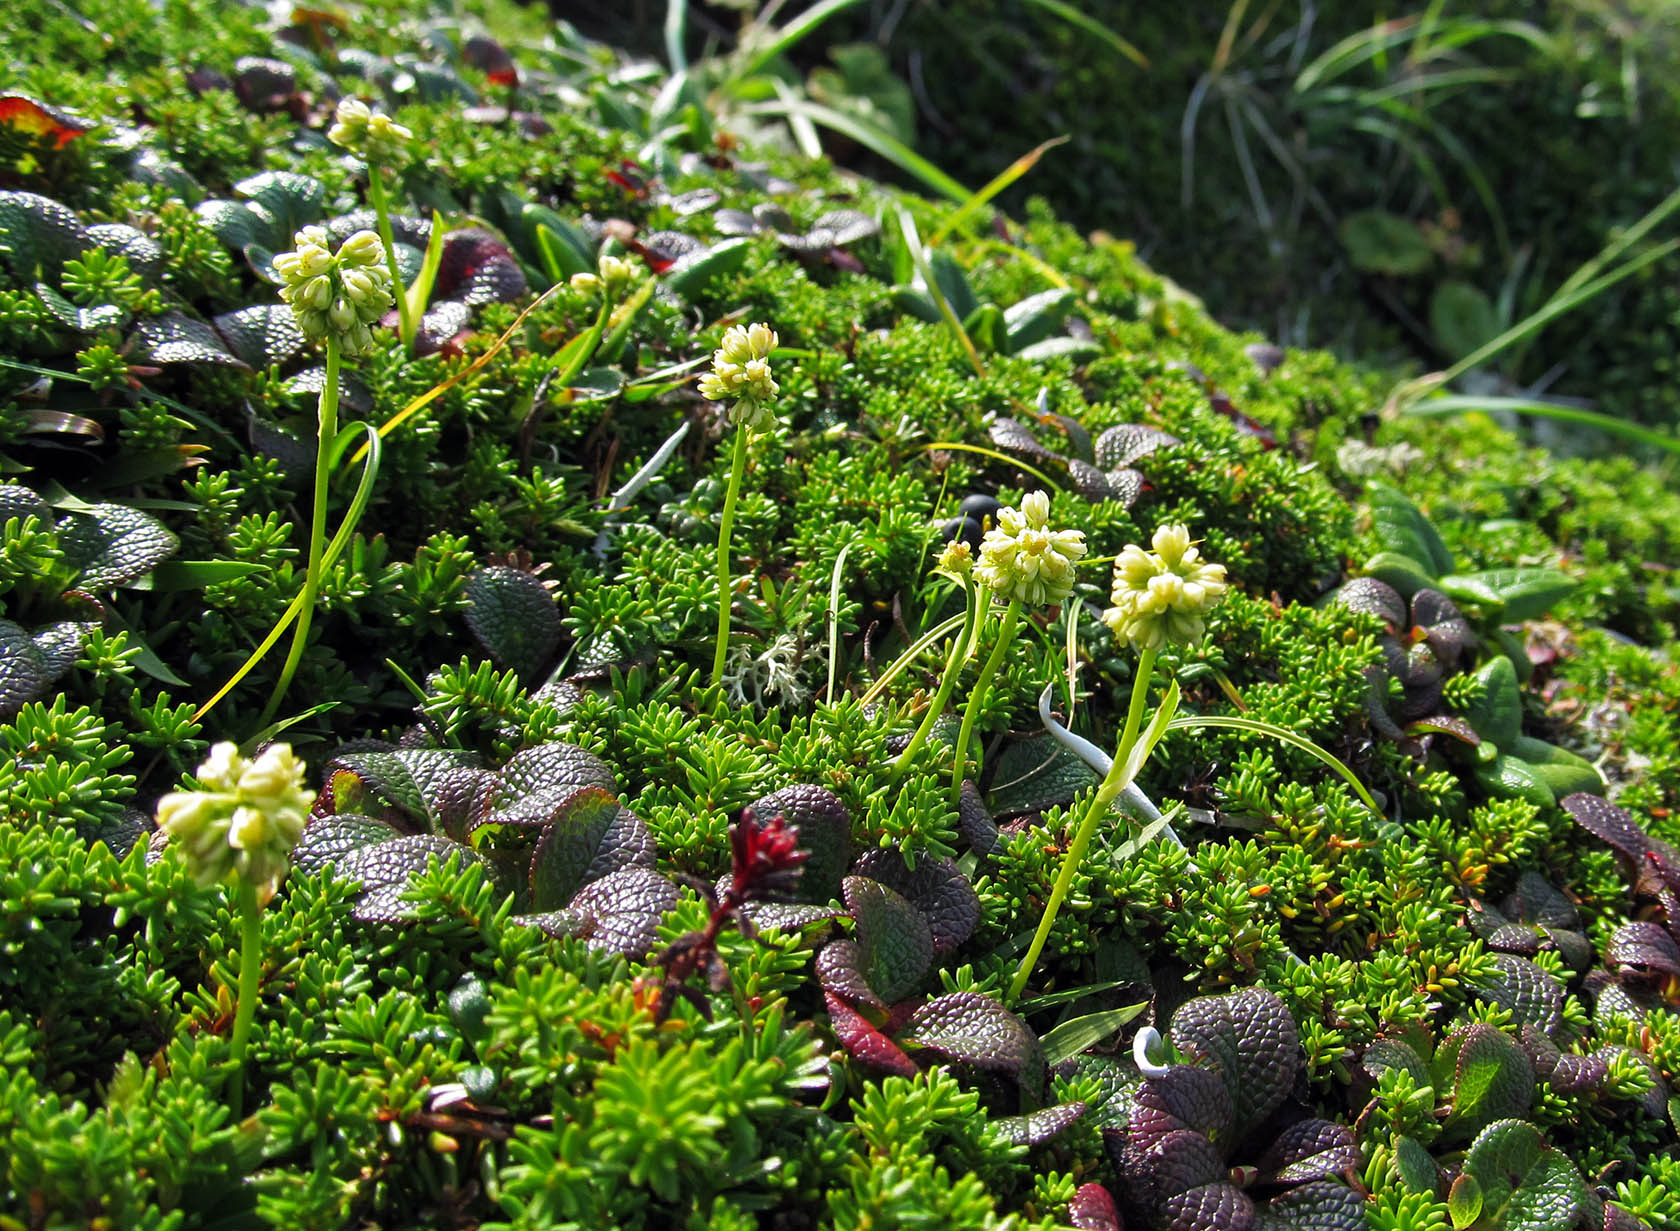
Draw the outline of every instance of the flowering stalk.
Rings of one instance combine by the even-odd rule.
[[[399,318],[399,335],[405,351],[411,348],[417,329],[414,308],[409,304],[396,256],[388,202],[382,177],[385,164],[397,166],[405,159],[407,143],[413,139],[413,132],[381,112],[375,112],[358,99],[347,97],[339,101],[328,139],[362,158],[367,167],[369,180],[369,200],[375,214],[377,232],[384,250],[386,268],[396,295]]]
[[[940,567],[945,571],[961,578],[965,601],[965,618],[962,628],[949,653],[939,687],[933,700],[909,743],[897,757],[892,768],[892,777],[896,779],[903,774],[943,713],[961,670],[970,653],[981,607],[981,600],[970,577],[972,554],[968,544],[959,539],[947,546],[940,559]]]
[[[721,518],[717,558],[719,616],[711,682],[714,686],[721,684],[727,657],[731,607],[729,549],[737,501],[746,463],[749,433],[766,430],[775,419],[770,404],[778,390],[767,358],[779,343],[778,335],[767,325],[758,322],[749,327],[733,326],[726,331],[719,349],[714,353],[712,370],[700,378],[700,393],[714,401],[732,401],[728,421],[738,428]]]
[[[280,293],[307,339],[324,344],[327,362],[318,404],[318,426],[308,559],[303,585],[304,600],[296,622],[289,653],[260,721],[267,722],[278,708],[301,661],[321,581],[331,444],[337,435],[341,356],[358,355],[373,347],[372,327],[389,308],[392,297],[387,273],[380,268],[381,244],[375,233],[364,230],[347,237],[335,256],[328,248],[328,235],[321,227],[306,227],[296,235],[296,250],[278,255],[273,263],[284,281]]]
[[[1012,639],[1022,606],[1054,605],[1072,594],[1075,565],[1088,552],[1082,532],[1049,528],[1050,499],[1041,490],[1026,495],[1019,510],[1007,506],[998,511],[996,524],[983,538],[973,577],[1007,605],[996,639],[968,701],[956,745],[951,792],[951,808],[959,808],[968,743],[991,682]]]
[[[1205,635],[1205,615],[1222,600],[1227,589],[1224,566],[1201,561],[1184,525],[1168,525],[1156,530],[1150,552],[1129,544],[1116,560],[1111,600],[1114,604],[1102,617],[1114,633],[1140,652],[1128,710],[1114,759],[1078,825],[1029,948],[1010,987],[1010,999],[1018,998],[1026,986],[1098,824],[1141,767],[1144,757],[1135,757],[1158,651],[1166,645],[1192,646]],[[1157,723],[1165,723],[1178,702],[1176,688],[1171,688]]]
[[[303,787],[304,766],[285,743],[269,745],[254,761],[243,758],[232,742],[217,743],[197,772],[197,789],[166,794],[157,805],[158,827],[180,845],[197,883],[204,885],[233,881],[235,915],[240,919],[240,969],[230,1049],[233,1066],[229,1097],[236,1117],[242,1116],[245,1054],[259,992],[262,966],[260,912],[286,874],[290,855],[306,822],[315,794]]]

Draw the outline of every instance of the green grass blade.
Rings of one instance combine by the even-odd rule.
[[[1438,417],[1477,411],[1492,413],[1502,412],[1549,419],[1582,425],[1680,455],[1680,437],[1643,427],[1612,416],[1579,408],[1522,398],[1488,396],[1446,395],[1411,404],[1406,410],[1408,414],[1421,417]]]
[[[737,82],[758,73],[772,60],[790,50],[807,37],[831,17],[857,4],[861,0],[822,0],[775,32],[769,40],[754,51],[751,57],[733,78]]]
[[[946,297],[933,270],[912,218],[903,206],[897,206],[897,214],[905,245],[915,267],[924,281],[927,295],[934,301],[946,323],[952,330],[977,375],[984,377],[986,372],[978,351]]]
[[[1311,755],[1346,781],[1365,805],[1380,818],[1383,814],[1373,797],[1345,763],[1312,741],[1290,730],[1256,719],[1233,716],[1184,715],[1173,719],[1166,727],[1170,730],[1208,728],[1228,728],[1270,736]]]
[[[1102,23],[1061,0],[1026,0],[1032,5],[1065,21],[1106,44],[1140,68],[1146,69],[1150,68],[1150,61],[1136,46]]]
[[[1624,251],[1643,240],[1652,230],[1671,215],[1680,205],[1680,188],[1677,188],[1608,245],[1594,258],[1585,263],[1560,286],[1551,298],[1556,299],[1571,292],[1591,279],[1605,266],[1619,258]]]
[[[929,239],[929,246],[936,246],[946,237],[959,229],[985,204],[1032,169],[1047,151],[1070,140],[1069,136],[1063,135],[1046,141],[1018,158],[980,189],[947,218]]]
[[[403,292],[406,297],[411,319],[417,322],[421,320],[432,293],[441,264],[444,238],[448,230],[440,213],[434,209],[432,214],[430,235],[421,266],[413,283]]]
[[[1113,1035],[1149,1007],[1146,1001],[1116,1009],[1101,1011],[1074,1018],[1055,1027],[1040,1040],[1046,1060],[1050,1065],[1055,1065],[1080,1053]]]
[[[911,665],[917,658],[942,637],[962,625],[967,612],[960,612],[937,625],[919,638],[866,690],[861,699],[862,704],[869,704],[878,698],[896,677]]]
[[[686,39],[688,12],[688,0],[668,0],[663,32],[668,64],[673,74],[684,72],[688,66],[684,44]]]
[[[837,670],[839,639],[839,621],[838,617],[843,569],[852,543],[846,542],[838,553],[831,577],[828,617],[829,647],[829,665],[825,698],[827,704],[833,705]]]
[[[897,139],[836,110],[808,100],[795,98],[790,100],[769,100],[744,107],[742,111],[748,115],[771,116],[788,119],[795,114],[803,115],[815,123],[852,139],[920,181],[936,192],[960,204],[973,195],[962,184]]]
[[[922,451],[943,450],[953,450],[970,452],[989,457],[1018,469],[1038,479],[1047,491],[1057,490],[1060,485],[1043,472],[1018,459],[985,447],[958,442],[936,442],[923,447]]]

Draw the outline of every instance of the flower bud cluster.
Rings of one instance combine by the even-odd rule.
[[[327,133],[328,140],[354,153],[370,164],[381,165],[397,165],[405,159],[407,143],[413,139],[413,132],[381,112],[374,111],[359,99],[347,96],[338,103],[334,123]]]
[[[287,869],[289,856],[306,822],[315,793],[304,788],[304,766],[286,743],[270,744],[254,761],[242,757],[232,742],[217,743],[197,772],[199,789],[166,794],[157,805],[158,826],[182,845],[196,880],[204,886],[233,877],[271,896]]]
[[[1205,635],[1205,615],[1222,600],[1228,589],[1223,565],[1202,561],[1185,525],[1175,524],[1158,527],[1152,539],[1153,552],[1130,543],[1116,559],[1111,599],[1114,605],[1102,617],[1116,636],[1128,641],[1135,650],[1157,650],[1167,645],[1193,645]]]
[[[1019,510],[1005,506],[996,515],[997,523],[981,541],[979,562],[974,566],[974,576],[1004,600],[1037,606],[1058,603],[1072,593],[1075,565],[1088,551],[1081,531],[1049,529],[1050,500],[1046,493],[1039,491],[1026,495]]]
[[[596,272],[581,272],[572,276],[569,282],[573,289],[588,294],[596,294],[604,291],[611,299],[618,299],[637,277],[636,264],[630,260],[610,255],[602,255],[599,260]]]
[[[283,279],[279,294],[290,307],[302,333],[311,341],[322,342],[330,335],[335,337],[346,356],[360,355],[373,347],[372,328],[393,305],[390,275],[384,264],[384,248],[377,234],[368,230],[357,231],[345,240],[335,256],[329,248],[330,236],[321,226],[307,226],[295,234],[296,250],[275,256],[274,267]]]
[[[779,337],[767,324],[755,323],[748,327],[732,326],[726,331],[719,349],[714,353],[712,370],[700,377],[699,388],[704,397],[714,401],[733,401],[729,421],[756,431],[768,428],[773,418],[769,405],[779,391],[767,358],[779,344]]]
[[[968,542],[958,537],[945,546],[937,560],[939,569],[955,577],[966,578],[974,567],[973,552]]]

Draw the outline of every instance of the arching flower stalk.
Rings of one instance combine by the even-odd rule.
[[[1006,507],[997,512],[997,523],[981,540],[980,557],[973,570],[974,579],[997,600],[1006,604],[993,646],[968,699],[955,748],[950,806],[958,808],[965,774],[968,742],[992,681],[1012,641],[1022,606],[1051,606],[1071,596],[1076,563],[1088,552],[1082,532],[1049,528],[1050,501],[1047,494],[1039,490],[1024,497],[1020,510]]]
[[[1107,815],[1121,792],[1133,781],[1177,709],[1178,683],[1172,681],[1146,732],[1142,723],[1157,655],[1164,646],[1193,646],[1205,636],[1205,615],[1223,599],[1228,589],[1223,566],[1202,560],[1184,525],[1168,525],[1156,529],[1149,552],[1134,544],[1127,546],[1115,561],[1110,608],[1103,613],[1104,623],[1139,654],[1127,715],[1112,766],[1087,805],[1062,864],[1031,944],[1010,987],[1010,998],[1018,998],[1026,986],[1100,819]]]
[[[383,180],[383,169],[388,166],[400,172],[408,157],[408,147],[414,136],[412,131],[356,98],[346,97],[337,105],[334,123],[327,133],[328,140],[361,158],[367,166],[369,184],[368,197],[375,214],[378,236],[383,247],[387,273],[395,293],[399,316],[399,334],[405,351],[411,349],[418,327],[418,312],[409,302],[397,260],[390,217],[390,207]]]
[[[972,642],[982,606],[972,577],[973,553],[968,543],[959,538],[945,546],[938,560],[938,569],[961,582],[965,604],[965,618],[960,631],[952,645],[938,689],[912,738],[894,761],[891,775],[896,779],[903,774],[943,713],[962,669],[972,651]]]
[[[719,348],[714,352],[712,369],[700,377],[699,390],[709,400],[730,403],[726,421],[736,429],[730,474],[721,516],[717,557],[719,615],[711,682],[714,687],[722,682],[727,659],[731,606],[729,550],[736,507],[745,468],[749,435],[769,428],[775,420],[771,404],[779,390],[769,363],[769,356],[779,344],[779,337],[767,324],[755,323],[748,327],[732,326],[725,333]]]
[[[371,231],[361,230],[348,237],[334,255],[326,229],[313,225],[296,233],[296,250],[278,255],[273,263],[283,282],[279,292],[306,338],[325,347],[326,366],[318,403],[318,433],[308,558],[304,581],[304,601],[296,621],[289,654],[261,719],[266,722],[278,708],[301,660],[321,579],[331,446],[337,434],[341,357],[362,355],[373,346],[373,328],[391,307],[392,292],[389,274],[381,266],[381,239]]]
[[[260,914],[288,870],[290,855],[307,820],[314,793],[303,786],[304,766],[286,743],[271,744],[254,760],[245,759],[230,741],[215,745],[197,772],[197,789],[167,794],[157,802],[157,825],[179,844],[196,880],[202,885],[230,883],[241,932],[239,978],[230,1048],[232,1061],[231,1100],[236,1118],[242,1114],[244,1056],[257,1002],[262,961]]]

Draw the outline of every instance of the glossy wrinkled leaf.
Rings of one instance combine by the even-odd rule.
[[[1402,1184],[1411,1191],[1433,1194],[1437,1191],[1440,1179],[1440,1169],[1426,1147],[1414,1138],[1407,1136],[1399,1136],[1394,1139],[1394,1152],[1395,1164]]]
[[[980,918],[980,900],[972,885],[953,860],[946,857],[922,855],[913,871],[908,869],[902,856],[895,850],[877,848],[864,853],[853,868],[854,875],[870,878],[898,892],[920,913],[928,925],[935,953],[946,953],[961,945],[972,933]]]
[[[33,489],[17,484],[0,484],[0,526],[13,519],[22,520],[31,516],[36,517],[43,526],[50,525],[52,517],[52,509]]]
[[[250,366],[227,349],[220,336],[210,325],[173,310],[158,316],[143,318],[137,324],[134,332],[138,342],[135,352],[136,358],[153,363],[213,364],[243,368]]]
[[[441,864],[458,857],[463,868],[467,863],[480,863],[491,874],[494,868],[483,856],[445,837],[426,834],[403,836],[346,853],[337,862],[339,876],[361,881],[361,893],[353,912],[357,918],[375,922],[396,922],[412,916],[414,906],[405,900],[406,889],[413,875],[424,871],[429,860],[434,858]]]
[[[1247,988],[1228,995],[1199,997],[1183,1004],[1173,1016],[1170,1036],[1175,1049],[1192,1061],[1210,1067],[1221,1076],[1230,1095],[1239,1136],[1273,1113],[1287,1096],[1300,1065],[1299,1035],[1293,1019],[1279,997],[1263,988]]]
[[[478,570],[468,581],[465,593],[467,625],[477,640],[498,666],[513,669],[526,680],[548,667],[564,631],[561,616],[552,595],[533,574],[507,566],[492,566]]]
[[[1085,762],[1049,735],[1011,742],[999,759],[992,780],[992,790],[987,802],[993,815],[1009,817],[1041,812],[1051,807],[1067,804],[1078,794],[1096,783],[1098,777]]]
[[[1023,1115],[995,1118],[990,1121],[991,1132],[1014,1144],[1024,1146],[1040,1145],[1052,1139],[1081,1118],[1087,1108],[1083,1102],[1074,1101],[1058,1104]]]
[[[1107,429],[1098,436],[1094,445],[1094,461],[1098,467],[1110,471],[1128,466],[1160,449],[1176,446],[1182,443],[1179,438],[1163,430],[1139,424],[1120,424]]]
[[[1022,1019],[990,997],[977,992],[960,992],[937,997],[917,1009],[898,1038],[939,1052],[952,1060],[1013,1075],[1029,1091],[1041,1090],[1044,1080],[1044,1062],[1037,1038]]]
[[[1499,1118],[1524,1115],[1532,1104],[1534,1089],[1534,1066],[1516,1042],[1493,1026],[1477,1023],[1455,1030],[1439,1047],[1432,1065],[1437,1090],[1450,1089],[1452,1101],[1451,1125],[1457,1134],[1467,1134]]]
[[[1669,883],[1680,878],[1680,853],[1668,844],[1647,834],[1627,811],[1594,794],[1584,792],[1569,795],[1558,802],[1578,824],[1616,849],[1624,858],[1636,893],[1655,896]]]
[[[472,306],[517,300],[527,292],[527,282],[516,258],[499,236],[482,228],[471,227],[451,231],[444,239],[441,259],[433,290],[434,299],[458,301]]]
[[[1361,1066],[1369,1077],[1377,1079],[1383,1071],[1391,1068],[1407,1073],[1418,1086],[1429,1086],[1433,1082],[1428,1064],[1413,1046],[1399,1039],[1377,1039],[1367,1047],[1361,1057]]]
[[[17,133],[34,137],[58,150],[98,126],[94,121],[22,94],[7,93],[0,96],[0,124]]]
[[[36,630],[30,637],[40,654],[47,686],[54,683],[75,664],[80,655],[82,646],[89,632],[98,627],[97,623],[84,621],[59,621]]]
[[[824,247],[844,247],[878,235],[881,229],[878,219],[854,209],[843,208],[826,212],[815,219],[804,236],[810,244]]]
[[[0,619],[0,721],[8,721],[15,717],[23,706],[43,692],[47,684],[47,670],[41,651],[29,634],[20,626],[9,620]]]
[[[1213,1140],[1226,1141],[1231,1135],[1234,1108],[1229,1091],[1220,1075],[1211,1069],[1192,1064],[1173,1064],[1163,1073],[1149,1075],[1133,1092],[1129,1132],[1132,1143],[1141,1149],[1153,1149],[1156,1141],[1171,1132],[1186,1130]]]
[[[776,930],[787,932],[799,931],[812,925],[844,917],[844,911],[834,907],[795,903],[758,902],[745,905],[741,910],[759,931]]]
[[[1488,1231],[1569,1231],[1585,1204],[1585,1187],[1576,1166],[1560,1152],[1546,1145],[1539,1129],[1520,1119],[1501,1119],[1483,1128],[1464,1157],[1463,1173],[1476,1179],[1482,1191],[1480,1226]]]
[[[1586,1093],[1598,1088],[1608,1075],[1609,1067],[1607,1060],[1599,1056],[1567,1053],[1535,1026],[1525,1024],[1520,1031],[1520,1044],[1533,1064],[1537,1078],[1557,1094],[1566,1095]]]
[[[1365,1202],[1359,1193],[1343,1184],[1327,1180],[1316,1180],[1288,1189],[1260,1207],[1258,1225],[1261,1231],[1364,1231],[1366,1224]]]
[[[178,539],[150,514],[119,504],[97,504],[67,515],[57,526],[59,542],[65,561],[77,571],[75,588],[97,590],[121,585],[139,578],[178,549]]]
[[[972,780],[964,780],[959,803],[957,828],[959,835],[975,854],[985,856],[996,846],[999,836],[999,830],[984,802],[977,787]]]
[[[65,328],[82,333],[96,333],[106,330],[120,329],[130,320],[130,312],[114,304],[98,304],[82,308],[66,298],[55,288],[44,282],[38,282],[35,286],[36,295],[56,321]]]
[[[234,191],[248,201],[247,208],[269,225],[268,235],[274,243],[289,247],[297,229],[321,218],[327,195],[326,185],[313,177],[287,171],[267,171],[235,183]]]
[[[91,245],[86,229],[74,211],[52,198],[29,192],[0,190],[0,251],[12,272],[20,281],[33,282],[37,277],[55,280],[64,261],[77,257]]]
[[[651,866],[656,854],[654,840],[644,821],[621,805],[615,793],[597,787],[583,787],[550,811],[530,863],[530,886],[534,911],[557,909],[568,904],[582,886],[628,866]]]
[[[1029,429],[1018,421],[1010,418],[997,418],[988,427],[988,433],[992,441],[1001,449],[1037,460],[1048,459],[1059,459],[1061,455],[1042,445]]]
[[[1653,922],[1636,922],[1623,925],[1613,934],[1606,950],[1606,965],[1618,973],[1631,973],[1643,976],[1680,976],[1680,947],[1664,927]]]
[[[285,365],[304,352],[307,343],[289,306],[282,304],[265,304],[244,308],[214,317],[212,322],[233,355],[246,365],[257,369]]]
[[[815,961],[815,971],[820,985],[827,991],[844,997],[851,1002],[886,1008],[886,1003],[871,987],[863,971],[863,953],[857,943],[848,939],[839,939],[829,943],[820,950]]]
[[[1344,584],[1335,593],[1335,602],[1354,611],[1375,616],[1387,624],[1389,633],[1396,633],[1408,625],[1408,609],[1405,600],[1388,584],[1373,577],[1358,577]]]
[[[1228,1182],[1208,1183],[1170,1196],[1161,1204],[1160,1213],[1166,1231],[1250,1231],[1258,1226],[1258,1215],[1250,1198]]]
[[[874,1068],[905,1077],[914,1076],[918,1070],[913,1060],[886,1035],[841,997],[825,989],[824,998],[829,1014],[831,1027],[842,1046],[856,1059]]]
[[[823,903],[840,897],[841,883],[852,860],[852,818],[842,802],[828,789],[811,785],[797,784],[779,789],[755,800],[749,807],[759,824],[766,824],[779,815],[798,833],[798,845],[809,853],[800,873],[797,896],[807,902]]]
[[[503,789],[497,801],[499,806],[506,806],[527,795],[543,792],[562,798],[585,786],[597,786],[615,793],[620,789],[610,768],[594,754],[576,745],[556,741],[523,749],[512,757],[501,769]]]
[[[935,953],[931,932],[921,913],[899,894],[875,881],[863,877],[847,876],[842,883],[843,898],[854,919],[866,979],[879,995],[888,1002],[902,1000],[917,991]]]
[[[1361,1155],[1352,1130],[1349,1126],[1320,1119],[1306,1119],[1287,1125],[1273,1141],[1258,1163],[1264,1183],[1298,1184],[1310,1180],[1334,1177],[1360,1167]]]
[[[1510,1011],[1519,1025],[1529,1024],[1548,1034],[1556,1030],[1562,1021],[1563,989],[1554,978],[1525,957],[1501,953],[1494,956],[1492,971],[1473,985],[1478,995]]]
[[[1079,1186],[1069,1204],[1069,1224],[1078,1231],[1124,1231],[1114,1199],[1106,1187],[1099,1183],[1091,1182]]]
[[[403,815],[414,827],[442,833],[444,826],[435,803],[450,776],[464,770],[474,770],[478,761],[473,754],[459,749],[398,749],[389,751],[349,751],[335,755],[328,768],[342,768],[354,773],[370,794]]]
[[[1419,508],[1397,489],[1382,483],[1372,483],[1367,496],[1372,518],[1372,529],[1383,550],[1400,554],[1420,563],[1434,576],[1451,573],[1454,561],[1435,527]]]
[[[312,875],[328,865],[340,862],[356,851],[401,837],[401,832],[387,822],[369,816],[352,813],[313,818],[306,826],[292,854],[292,870],[299,875]]]
[[[88,235],[93,245],[124,258],[131,271],[145,279],[159,278],[164,274],[168,259],[164,248],[138,228],[120,223],[101,223],[88,226]]]
[[[639,958],[648,953],[658,939],[658,927],[664,915],[676,906],[678,896],[676,888],[669,880],[647,867],[625,867],[586,884],[569,903],[568,912],[583,917],[587,922],[581,934],[591,948],[618,953],[631,958]]]

